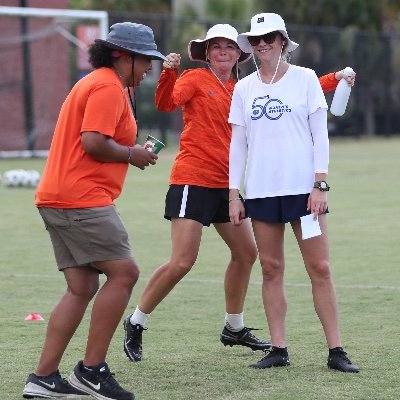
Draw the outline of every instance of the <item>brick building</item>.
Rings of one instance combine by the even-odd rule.
[[[2,33],[0,40],[0,151],[45,150],[49,148],[53,130],[61,105],[71,86],[71,43],[57,31],[57,24],[52,18],[37,18],[33,17],[25,18],[0,15],[0,21]],[[19,7],[23,4],[28,7],[66,9],[69,5],[68,0],[47,1],[43,0],[3,0],[0,5],[11,7]]]

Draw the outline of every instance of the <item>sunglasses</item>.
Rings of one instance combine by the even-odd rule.
[[[265,43],[269,44],[271,44],[275,41],[277,36],[278,36],[279,32],[275,31],[276,32],[270,32],[270,33],[259,36],[248,36],[247,38],[251,46],[256,46],[260,44],[261,38]]]

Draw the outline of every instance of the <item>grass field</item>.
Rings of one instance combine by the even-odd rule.
[[[331,140],[331,157],[329,181],[332,189],[329,193],[329,224],[331,248],[331,263],[338,294],[343,342],[350,356],[361,368],[361,374],[346,374],[329,370],[326,366],[327,350],[321,327],[313,308],[310,285],[289,228],[287,232],[287,257],[286,278],[289,307],[287,319],[287,333],[292,365],[289,369],[253,370],[247,366],[262,356],[242,348],[225,348],[219,341],[224,315],[223,277],[228,258],[228,252],[212,228],[205,229],[199,258],[193,270],[160,305],[150,318],[144,337],[145,362],[129,363],[122,350],[123,326],[116,332],[109,353],[108,362],[120,384],[133,391],[138,400],[189,400],[202,399],[225,400],[284,400],[400,399],[399,343],[400,321],[400,220],[399,216],[400,188],[398,177],[400,170],[400,138],[384,140]],[[65,288],[63,277],[56,270],[49,238],[33,205],[34,190],[21,188],[15,189],[0,186],[2,210],[0,236],[0,400],[20,399],[26,376],[35,369],[42,343],[48,318],[55,303]],[[141,267],[141,276],[128,306],[133,309],[148,277],[157,266],[168,258],[170,249],[169,223],[162,218],[164,200],[174,148],[161,151],[158,165],[144,170],[130,168],[124,192],[116,203],[130,235],[136,259]],[[268,332],[261,299],[260,269],[257,262],[254,268],[245,307],[246,325],[263,329],[256,334],[268,338]],[[88,314],[72,341],[60,368],[62,375],[68,375],[84,351],[89,318]],[[9,169],[19,168],[43,170],[44,160],[0,160],[0,174]],[[23,319],[29,312],[38,312],[45,318],[45,322],[28,322]]]

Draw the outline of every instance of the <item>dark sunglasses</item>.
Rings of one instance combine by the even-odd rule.
[[[276,39],[276,38],[279,33],[280,32],[275,31],[274,32],[270,32],[270,33],[259,36],[249,36],[247,37],[249,42],[251,46],[256,46],[260,44],[261,38],[265,43],[269,44],[272,44]]]

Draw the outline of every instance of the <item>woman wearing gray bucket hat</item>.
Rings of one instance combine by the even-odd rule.
[[[134,100],[129,101],[126,88],[138,86],[151,67],[152,59],[165,60],[164,56],[157,51],[152,30],[144,25],[126,22],[112,25],[108,37],[104,40],[97,40],[89,49],[90,62],[95,69],[75,84],[63,104],[59,116],[42,179],[36,191],[35,202],[51,237],[58,269],[63,272],[68,287],[50,317],[45,341],[36,371],[28,376],[23,392],[23,398],[43,397],[50,398],[92,396],[97,399],[134,400],[134,395],[120,386],[111,373],[106,361],[109,345],[130,298],[132,290],[139,276],[139,270],[132,253],[127,232],[115,207],[115,200],[120,195],[129,165],[142,169],[156,163],[157,156],[139,145],[135,145],[137,130]],[[75,367],[68,382],[59,374],[59,365],[69,343],[80,323],[90,302],[94,297],[88,338],[84,358]],[[106,282],[100,289],[99,273],[105,274]]]
[[[262,13],[251,18],[251,30],[238,36],[238,43],[243,51],[250,51],[258,58],[260,65],[257,71],[243,79],[235,87],[228,121],[232,124],[232,139],[230,147],[230,213],[232,224],[240,226],[245,214],[251,219],[263,273],[262,296],[273,346],[270,353],[250,367],[256,368],[285,367],[290,365],[285,334],[285,321],[287,305],[284,283],[284,238],[285,224],[290,223],[300,249],[306,269],[311,281],[315,309],[322,324],[329,350],[327,367],[345,372],[358,372],[359,368],[351,362],[342,348],[335,291],[329,267],[327,220],[327,193],[329,186],[326,181],[328,172],[329,148],[327,125],[327,105],[315,71],[289,64],[284,55],[299,46],[289,38],[283,19],[278,14]],[[237,201],[245,167],[245,203]],[[307,235],[307,223],[315,229],[315,233]]]
[[[250,55],[240,51],[236,42],[237,30],[229,24],[217,24],[209,29],[204,39],[191,40],[188,47],[190,60],[206,63],[208,67],[185,70],[178,79],[179,54],[171,53],[167,57],[156,92],[156,103],[159,110],[170,111],[182,106],[184,125],[180,138],[179,152],[173,165],[170,177],[170,187],[166,196],[165,218],[171,221],[172,251],[171,258],[153,273],[141,295],[136,311],[126,318],[124,348],[129,360],[136,361],[142,360],[142,335],[148,316],[183,277],[190,271],[196,260],[199,250],[203,227],[213,224],[219,235],[229,247],[231,255],[225,275],[226,323],[220,337],[222,344],[246,346],[254,350],[267,350],[270,346],[270,342],[257,338],[243,322],[243,308],[251,271],[257,256],[257,250],[248,223],[236,228],[230,224],[228,210],[228,154],[231,130],[227,120],[233,90],[238,74],[238,63],[248,60]]]

